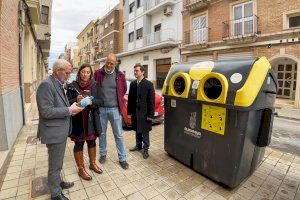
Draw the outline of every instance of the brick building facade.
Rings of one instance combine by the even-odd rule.
[[[101,67],[104,63],[105,59],[109,53],[112,53],[117,54],[123,51],[123,9],[122,2],[119,2],[121,3],[117,5],[112,9],[104,16],[101,19],[99,23],[100,23],[100,29],[98,38],[99,50],[101,51],[100,55],[96,61]]]
[[[36,87],[45,76],[48,66],[47,66],[50,47],[50,16],[52,0],[41,0],[37,1],[27,0],[1,0],[0,3],[0,151],[5,151],[10,149],[25,121],[26,116],[24,115],[25,103],[30,103],[34,95]]]
[[[278,97],[293,100],[296,107],[300,108],[300,77],[296,75],[299,74],[300,56],[300,0],[278,0],[274,1],[270,0],[206,0],[197,1],[191,0],[185,0],[183,6],[183,33],[184,35],[182,47],[182,61],[187,62],[191,61],[212,60],[220,60],[266,56],[270,61],[274,70],[277,75],[279,83]]]
[[[84,63],[88,63],[92,65],[93,69],[95,70],[104,65],[105,60],[108,54],[111,53],[117,54],[123,51],[123,6],[122,1],[110,10],[102,17],[91,21],[80,33],[77,37],[78,52],[74,56],[74,60],[79,60],[77,67]]]
[[[18,16],[19,0],[5,0],[0,2],[0,70],[0,151],[6,150],[10,148],[23,124],[22,103],[22,91],[20,86],[19,53],[19,34]]]
[[[19,59],[18,61],[19,55],[19,51],[18,44],[19,40],[18,29],[19,29],[18,24],[18,8],[19,0],[14,0],[12,1],[3,1],[1,5],[0,15],[1,25],[1,29],[0,34],[1,32],[0,61],[0,95],[6,94],[17,89],[20,85],[18,76],[16,76],[19,72]],[[9,9],[13,9],[10,11],[9,13]]]

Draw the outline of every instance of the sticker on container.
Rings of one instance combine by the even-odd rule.
[[[176,106],[176,100],[175,99],[171,99],[171,107],[175,108]]]
[[[231,75],[230,80],[231,82],[235,84],[240,82],[241,81],[243,77],[242,74],[238,73],[235,73]]]
[[[222,135],[224,135],[225,130],[226,114],[226,108],[219,107],[215,106],[207,105],[203,105],[202,110],[202,115],[201,128],[205,130]]]
[[[199,80],[194,80],[192,85],[192,89],[198,89],[199,84]]]
[[[268,75],[267,82],[267,84],[270,85],[271,81],[271,79]]]
[[[190,115],[188,127],[184,127],[184,133],[190,136],[200,139],[202,134],[201,133],[200,131],[196,130],[195,131],[197,120],[197,112],[191,112]]]

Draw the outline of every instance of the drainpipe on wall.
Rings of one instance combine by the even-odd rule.
[[[22,20],[22,16],[23,4],[22,2],[19,2],[18,22],[19,26],[19,77],[20,93],[21,99],[22,113],[23,125],[27,124],[26,123],[25,116],[25,109],[24,88],[23,69],[23,55],[24,33],[24,29],[25,25]]]

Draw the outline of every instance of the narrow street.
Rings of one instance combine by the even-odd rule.
[[[271,142],[270,147],[278,149],[282,151],[298,155],[300,155],[300,121],[284,119],[282,118],[276,118],[274,119],[273,130],[272,138]]]

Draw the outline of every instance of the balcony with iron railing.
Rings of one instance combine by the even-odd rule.
[[[45,57],[49,57],[51,41],[51,33],[50,26],[48,25],[35,25],[36,36],[37,42],[40,47],[42,51],[43,56]]]
[[[98,42],[94,42],[93,44],[93,48],[96,49],[100,48],[99,47],[99,43]]]
[[[207,46],[208,38],[208,32],[209,28],[205,27],[203,28],[195,29],[188,31],[184,32],[184,34],[183,45],[187,47],[188,46],[206,47]]]
[[[41,14],[41,7],[42,3],[41,0],[27,0],[25,1],[28,6],[29,10],[29,12],[31,19],[32,23],[38,25],[41,23],[41,16],[40,18]]]
[[[147,14],[153,14],[159,11],[161,11],[167,6],[175,5],[177,3],[173,0],[148,0],[143,2],[145,2],[145,11],[143,11]]]
[[[84,53],[91,53],[91,48],[89,46],[85,46],[84,49]]]
[[[249,42],[254,41],[258,33],[258,25],[257,27],[258,18],[255,14],[250,16],[238,19],[231,20],[223,22],[223,40],[228,41],[237,41],[241,42],[241,40],[245,42]]]
[[[87,32],[87,36],[89,39],[93,37],[93,32],[92,31],[88,33]]]
[[[97,54],[93,56],[94,61],[98,60],[99,59],[100,59],[102,54],[100,53],[101,54]]]
[[[166,29],[159,31],[150,33],[150,34],[144,36],[143,41],[143,46],[147,46],[164,42],[169,42],[173,43],[176,42],[176,31],[173,29]]]
[[[190,11],[194,11],[195,10],[204,8],[208,6],[212,0],[184,0],[183,3],[184,10],[185,9]]]
[[[104,32],[100,32],[102,33],[99,33],[99,37],[98,37],[100,41],[103,37],[104,35]]]
[[[154,32],[147,34],[140,39],[132,42],[128,43],[126,50],[122,53],[119,55],[131,55],[134,53],[139,52],[143,52],[157,49],[174,47],[178,46],[179,42],[177,36],[177,32],[173,29],[166,29],[155,32]]]
[[[104,50],[103,48],[104,47],[100,48],[99,49],[96,53],[98,54],[102,54]]]

